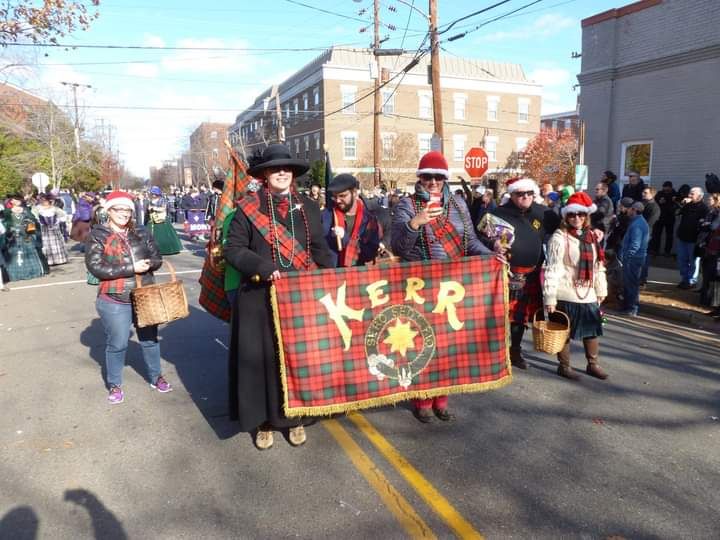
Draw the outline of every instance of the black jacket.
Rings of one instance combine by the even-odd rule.
[[[647,187],[643,180],[639,180],[637,184],[633,185],[628,183],[623,187],[621,198],[629,197],[636,201],[642,202],[642,194],[643,190]]]
[[[85,264],[90,273],[102,281],[126,278],[125,293],[111,295],[120,302],[130,303],[130,290],[135,288],[136,284],[135,280],[134,261],[145,259],[150,259],[150,270],[141,276],[142,285],[154,284],[153,271],[157,270],[162,264],[162,258],[152,235],[146,232],[129,232],[127,238],[131,253],[126,253],[121,262],[109,262],[104,253],[105,242],[112,233],[111,229],[105,225],[95,225],[86,240]]]
[[[698,202],[690,202],[683,205],[678,212],[680,219],[677,231],[677,236],[679,240],[686,242],[696,242],[700,229],[700,223],[707,214],[709,210],[704,202],[700,201]]]
[[[677,205],[675,199],[677,195],[674,189],[668,193],[662,190],[656,193],[655,200],[660,208],[660,219],[664,222],[674,222]]]
[[[560,222],[560,218],[551,209],[533,202],[529,210],[523,211],[510,201],[505,204],[494,209],[489,213],[499,217],[511,224],[514,228],[515,239],[510,249],[509,258],[511,266],[528,267],[536,267],[543,262],[543,242],[546,235],[552,234]]]
[[[661,210],[658,204],[653,200],[648,201],[642,201],[645,206],[645,208],[642,214],[648,224],[651,231],[660,218],[661,214]]]

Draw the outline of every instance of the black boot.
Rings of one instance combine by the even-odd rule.
[[[521,344],[525,329],[524,325],[512,323],[510,328],[511,332],[511,336],[510,357],[512,366],[525,370],[529,367],[522,355]]]

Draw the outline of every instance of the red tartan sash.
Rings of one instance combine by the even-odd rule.
[[[312,270],[317,268],[308,251],[288,231],[286,227],[279,223],[272,224],[269,216],[260,211],[259,197],[255,194],[249,194],[236,202],[238,207],[246,216],[249,220],[259,231],[272,250],[275,250],[275,237],[277,237],[280,254],[286,260],[292,259],[292,265],[294,269],[303,269]],[[306,219],[303,212],[303,219]]]
[[[449,218],[450,206],[455,204],[454,200],[451,198],[445,208],[445,213],[438,218],[428,223],[425,227],[430,227],[436,241],[440,242],[449,259],[464,257],[465,253],[463,238],[450,221]],[[425,201],[419,201],[416,198],[416,209],[419,202],[420,208],[424,208],[429,204]],[[461,210],[457,208],[461,218],[462,216]],[[428,255],[432,252],[428,249]]]
[[[338,262],[340,267],[348,267],[355,266],[358,261],[360,253],[360,230],[364,216],[364,204],[362,200],[358,199],[355,219],[353,229],[349,235],[348,241],[339,254]],[[345,214],[337,208],[333,208],[335,222],[345,224]]]

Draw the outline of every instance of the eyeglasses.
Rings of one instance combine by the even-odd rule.
[[[269,167],[264,170],[266,170],[268,174],[272,174],[280,172],[288,172],[292,173],[293,169],[289,166],[272,166],[274,167]]]
[[[419,176],[420,180],[426,182],[430,182],[434,180],[437,182],[443,182],[446,180],[445,176],[441,175],[436,175],[424,174]]]
[[[587,217],[587,213],[581,212],[568,212],[565,214],[566,218],[573,219],[578,217],[582,217],[583,218]]]
[[[535,191],[533,190],[529,191],[516,191],[512,193],[512,195],[516,195],[519,197],[529,196],[533,196],[535,195]]]

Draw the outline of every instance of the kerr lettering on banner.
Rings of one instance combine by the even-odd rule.
[[[287,416],[321,415],[388,404],[413,398],[423,398],[456,393],[483,391],[503,386],[511,381],[507,344],[508,331],[506,277],[502,265],[493,258],[471,257],[452,261],[427,261],[285,274],[271,289],[276,331],[279,343],[285,412]]]

